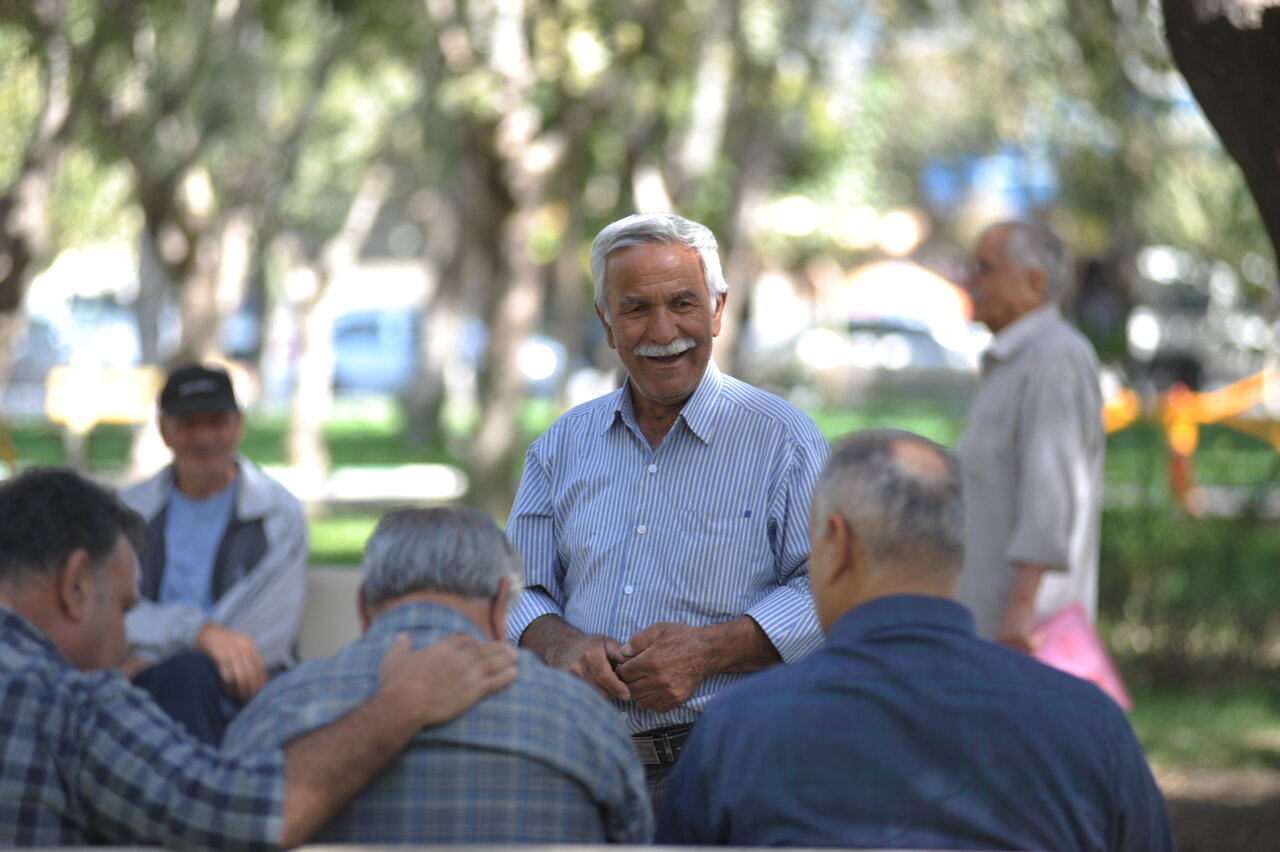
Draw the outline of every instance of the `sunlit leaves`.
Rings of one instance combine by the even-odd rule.
[[[29,51],[29,40],[19,31],[6,27],[0,27],[0,187],[9,187],[16,177],[28,139],[35,130],[34,125],[40,112],[41,98],[40,68],[38,61]]]

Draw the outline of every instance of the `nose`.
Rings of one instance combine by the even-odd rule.
[[[651,313],[650,321],[646,330],[648,336],[651,341],[658,344],[666,344],[679,337],[679,331],[673,314],[664,307],[660,307]]]

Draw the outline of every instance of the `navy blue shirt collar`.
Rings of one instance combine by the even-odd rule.
[[[974,617],[968,609],[952,599],[925,595],[894,595],[874,599],[854,607],[838,619],[829,632],[828,644],[855,642],[873,637],[877,634],[892,632],[898,628],[918,629],[922,627],[952,631],[972,635],[976,633]]]

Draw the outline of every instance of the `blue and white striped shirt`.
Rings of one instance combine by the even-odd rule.
[[[757,622],[786,663],[802,658],[822,643],[808,583],[807,502],[830,449],[811,419],[787,402],[719,372],[713,361],[658,449],[651,449],[635,420],[628,386],[575,408],[558,419],[528,450],[522,480],[505,532],[523,558],[526,590],[508,620],[508,637],[515,643],[533,620],[554,613],[584,633],[610,636],[624,643],[637,631],[662,620],[702,627],[747,615]],[[721,673],[704,680],[684,706],[661,714],[616,701],[632,733],[695,720],[710,698],[748,675]]]

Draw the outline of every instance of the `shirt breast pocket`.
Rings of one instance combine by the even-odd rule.
[[[676,508],[672,536],[666,544],[664,558],[674,595],[693,614],[709,620],[724,620],[742,615],[746,608],[758,598],[762,584],[772,581],[773,570],[763,521],[742,510],[734,515]]]

